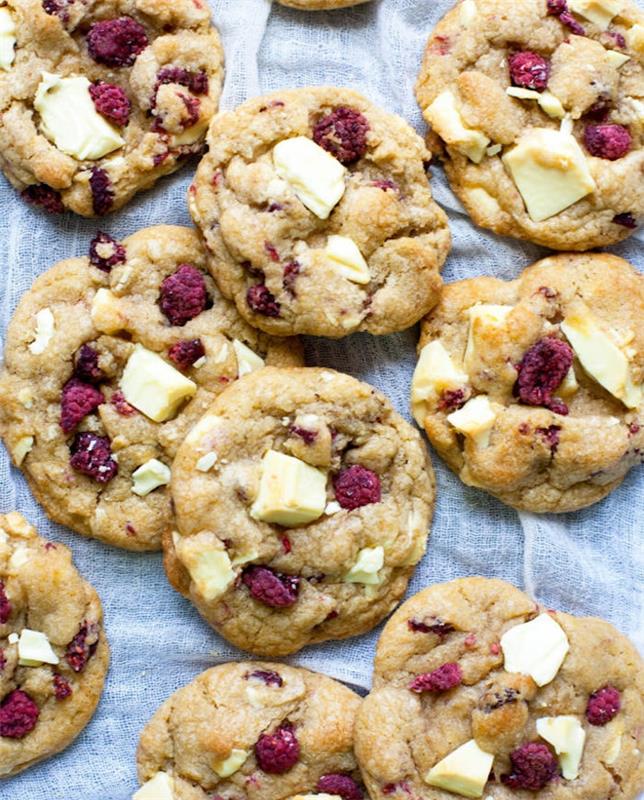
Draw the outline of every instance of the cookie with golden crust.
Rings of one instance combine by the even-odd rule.
[[[644,440],[644,413],[642,405],[642,384],[644,377],[644,279],[628,262],[608,254],[561,254],[539,261],[510,283],[484,276],[447,285],[439,304],[422,324],[418,363],[412,383],[413,414],[440,455],[466,484],[484,489],[515,508],[538,512],[563,512],[579,509],[601,500],[619,485],[630,468],[641,463]]]
[[[66,748],[89,722],[99,701],[108,667],[109,651],[102,624],[102,611],[100,601],[93,587],[80,576],[73,563],[70,550],[62,544],[45,541],[19,513],[0,514],[0,778],[13,775]]]
[[[410,327],[437,302],[441,284],[439,272],[450,248],[450,238],[445,215],[432,199],[424,167],[427,152],[421,138],[400,118],[382,111],[360,95],[348,89],[318,87],[282,91],[248,101],[235,110],[217,115],[208,133],[209,152],[200,163],[189,197],[190,211],[208,246],[210,268],[224,295],[234,300],[241,315],[251,324],[276,336],[300,333],[338,338],[357,331],[384,334]]]
[[[354,692],[326,676],[286,665],[251,661],[221,665],[201,673],[193,682],[176,692],[162,705],[142,732],[137,757],[139,778],[144,785],[133,799],[209,800],[214,797],[230,800],[243,797],[249,800],[282,800],[294,796],[337,797],[341,800],[360,800],[364,797],[361,778],[353,752],[353,731],[355,716],[362,700]]]
[[[7,330],[4,371],[0,377],[0,433],[13,460],[25,474],[33,492],[50,517],[84,535],[135,551],[160,549],[162,532],[174,526],[168,487],[172,459],[181,440],[219,392],[240,375],[269,363],[280,365],[302,364],[298,341],[273,339],[246,325],[230,302],[220,295],[205,266],[205,254],[195,231],[174,225],[146,228],[120,242],[103,233],[96,234],[87,256],[61,262],[37,279],[20,303]]]
[[[475,577],[429,586],[406,602],[387,623],[377,647],[373,688],[357,715],[355,749],[372,800],[452,800],[459,796],[507,800],[526,797],[541,800],[603,800],[607,797],[634,800],[644,788],[644,764],[639,756],[644,728],[644,664],[632,643],[605,620],[544,609],[512,585],[499,580]]]
[[[615,243],[630,235],[644,215],[644,14],[633,1],[541,0],[462,0],[441,19],[429,39],[416,89],[417,100],[431,129],[430,148],[442,158],[450,184],[475,223],[493,231],[561,250],[586,250]]]
[[[28,202],[55,213],[68,209],[85,216],[96,216],[118,209],[140,191],[153,185],[159,178],[176,170],[186,155],[202,151],[207,126],[217,108],[223,79],[223,50],[207,4],[198,0],[109,0],[98,5],[67,0],[9,0],[0,10],[3,38],[3,56],[0,63],[0,168]]]
[[[240,648],[262,655],[287,655],[311,643],[353,636],[370,630],[396,606],[425,550],[435,493],[433,471],[420,437],[377,390],[342,373],[316,368],[285,369],[267,368],[244,378],[217,399],[179,447],[173,468],[172,491],[179,531],[164,538],[165,564],[170,583],[193,602],[204,617],[223,636]]]
[[[282,5],[303,10],[330,10],[349,7],[368,2],[368,0],[277,0]]]

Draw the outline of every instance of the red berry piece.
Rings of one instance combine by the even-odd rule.
[[[177,326],[182,326],[195,317],[205,309],[208,300],[205,282],[202,273],[192,265],[182,263],[174,273],[164,279],[161,285],[160,298],[160,305],[161,309],[171,324]]]
[[[601,125],[587,125],[584,131],[584,144],[591,155],[609,160],[616,160],[622,158],[630,151],[632,144],[632,138],[627,128],[616,124],[603,124]]]
[[[182,120],[181,127],[185,129],[189,128],[196,124],[199,119],[201,101],[197,98],[186,95],[182,93],[178,93],[178,95],[182,101],[186,109],[187,114],[186,118]]]
[[[99,355],[95,349],[88,345],[84,344],[79,348],[74,357],[74,376],[80,380],[90,383],[98,382],[103,379],[104,375],[98,364]]]
[[[249,307],[256,313],[271,317],[278,317],[280,314],[280,304],[264,284],[258,284],[248,288],[246,297]]]
[[[601,726],[605,725],[615,717],[621,708],[621,699],[620,692],[610,684],[591,694],[586,709],[586,718],[591,725],[597,726]]]
[[[501,776],[502,783],[514,789],[524,789],[534,791],[542,790],[559,772],[557,759],[547,746],[540,743],[533,742],[521,745],[510,754],[512,770],[510,774]]]
[[[104,83],[90,84],[89,91],[97,112],[116,125],[123,127],[127,125],[131,108],[130,102],[124,90],[119,86],[112,84]]]
[[[88,662],[93,655],[98,645],[98,629],[96,625],[84,621],[81,625],[78,632],[69,644],[66,650],[65,657],[66,661],[74,672],[78,673],[82,672]]]
[[[70,696],[71,696],[73,690],[68,680],[56,672],[53,676],[54,693],[56,700],[60,701]]]
[[[559,16],[560,21],[576,35],[585,36],[586,34],[585,28],[574,18],[570,11],[567,10],[562,13]]]
[[[381,502],[381,485],[379,475],[360,465],[353,465],[343,470],[333,479],[335,498],[342,508],[351,510],[369,504]]]
[[[444,390],[439,399],[437,407],[440,410],[448,412],[461,408],[465,403],[468,398],[469,392],[465,389],[458,389],[456,390]]]
[[[257,670],[245,676],[249,678],[255,678],[265,683],[266,685],[280,687],[283,685],[283,679],[277,672],[266,670]]]
[[[202,95],[208,93],[208,76],[203,70],[195,71],[191,71],[181,67],[164,67],[157,74],[157,81],[156,88],[164,84],[174,83],[180,85],[186,86],[194,95]]]
[[[112,67],[123,67],[132,65],[137,57],[148,45],[148,38],[145,30],[142,25],[130,17],[125,16],[119,18],[99,21],[92,25],[87,34],[87,42],[89,55],[97,63]]]
[[[300,272],[301,266],[296,260],[285,265],[283,272],[283,287],[290,295],[294,297],[296,296],[295,285],[296,279]]]
[[[634,229],[637,228],[637,222],[633,214],[629,212],[618,214],[613,217],[612,222],[614,223],[630,229]]]
[[[114,199],[114,194],[111,181],[105,170],[98,167],[94,167],[91,172],[89,183],[92,194],[93,210],[96,215],[102,215],[106,213],[111,209]]]
[[[380,180],[372,181],[371,185],[382,190],[382,191],[386,192],[390,190],[396,192],[399,188],[396,183],[392,181],[387,179],[388,180]]]
[[[77,433],[70,449],[71,454],[70,463],[73,469],[92,478],[99,483],[103,484],[108,482],[118,473],[118,464],[113,458],[109,439],[89,432]]]
[[[57,15],[63,23],[67,22],[69,19],[68,5],[75,0],[42,0],[42,6],[45,12],[50,15]]]
[[[4,651],[0,647],[0,673],[3,671],[6,665],[6,659],[4,655]]]
[[[11,602],[9,600],[6,593],[4,582],[0,580],[0,624],[5,624],[8,620],[11,614],[12,608]]]
[[[126,252],[125,247],[112,237],[101,231],[97,231],[97,233],[90,243],[89,252],[89,260],[92,265],[105,272],[110,272],[111,268],[126,261]]]
[[[252,597],[262,603],[272,608],[284,608],[292,606],[297,600],[300,581],[299,577],[282,574],[263,566],[251,566],[245,570],[242,576],[242,581],[248,588]]]
[[[272,774],[282,774],[288,771],[297,763],[300,753],[300,746],[292,726],[288,723],[284,723],[272,734],[262,734],[255,745],[255,754],[258,765],[263,771]]]
[[[169,357],[182,371],[186,371],[193,366],[196,361],[205,356],[205,349],[203,344],[200,339],[194,339],[192,340],[182,340],[171,346],[168,352]]]
[[[367,134],[369,130],[369,124],[367,120],[361,113],[354,109],[341,106],[323,117],[315,126],[313,132],[313,139],[321,147],[327,151],[343,164],[347,165],[358,160],[363,157],[367,149]]]
[[[412,632],[429,633],[433,633],[442,639],[455,630],[454,626],[451,623],[443,621],[440,617],[431,617],[428,622],[426,619],[422,620],[418,620],[413,618],[408,620],[408,627]]]
[[[461,684],[462,680],[462,671],[458,663],[452,662],[448,662],[429,673],[425,673],[418,676],[412,681],[409,687],[412,691],[417,693],[430,692],[445,692]]]
[[[546,428],[537,428],[536,433],[541,436],[550,447],[551,453],[555,454],[559,445],[561,426],[555,425],[551,425]]]
[[[49,214],[62,213],[64,209],[60,193],[43,183],[39,184],[33,184],[27,187],[22,191],[21,195],[29,204],[43,208]]]
[[[126,401],[125,397],[121,391],[117,391],[112,394],[110,401],[111,403],[119,414],[127,417],[132,416],[137,413],[137,410]]]
[[[572,364],[573,358],[573,351],[567,343],[553,337],[547,337],[535,343],[525,354],[517,367],[518,377],[514,388],[516,396],[525,404],[533,406],[542,406],[560,414],[567,414],[568,410],[566,405],[561,401],[553,397],[553,393],[561,383]]]
[[[510,55],[508,61],[511,80],[514,86],[525,88],[541,92],[546,88],[550,72],[550,66],[548,60],[533,52],[529,51],[522,51]]]
[[[316,439],[318,434],[317,431],[311,430],[306,429],[292,424],[289,428],[289,432],[294,435],[303,440],[307,445],[311,445]]]
[[[63,387],[61,399],[61,409],[60,426],[65,433],[69,433],[89,414],[96,410],[104,401],[102,393],[95,387],[76,378],[72,378]]]
[[[319,780],[316,786],[316,791],[332,795],[336,795],[340,797],[344,800],[363,800],[363,793],[360,787],[352,777],[348,775],[335,773],[322,776]]]
[[[38,707],[28,694],[17,689],[7,695],[0,705],[0,736],[15,739],[20,739],[27,735],[36,725],[40,711]]]
[[[566,0],[547,0],[548,14],[558,16],[567,10],[567,4]]]

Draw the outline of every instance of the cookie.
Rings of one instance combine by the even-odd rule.
[[[372,800],[451,800],[460,797],[512,800],[519,798],[570,800],[634,800],[644,787],[644,764],[640,756],[644,727],[644,666],[636,650],[626,637],[602,619],[577,617],[542,608],[515,587],[503,581],[474,577],[433,585],[408,600],[388,622],[379,641],[375,663],[374,688],[361,707],[356,724],[355,750]]]
[[[109,651],[103,630],[101,603],[93,587],[80,576],[73,563],[70,550],[62,544],[45,541],[19,513],[0,514],[0,778],[13,775],[62,750],[70,744],[89,722],[99,701],[108,667]]]
[[[394,411],[388,400],[373,388],[349,376],[321,368],[264,369],[231,386],[212,405],[179,448],[173,467],[172,491],[179,531],[164,537],[166,571],[173,586],[192,601],[208,622],[224,637],[242,649],[261,655],[287,655],[310,643],[353,636],[371,629],[393,609],[404,593],[411,573],[424,553],[434,501],[434,475],[419,434]]]
[[[354,720],[361,701],[354,692],[328,677],[305,670],[280,664],[244,662],[223,664],[203,672],[190,684],[178,690],[162,705],[142,732],[137,757],[139,779],[144,784],[132,800],[210,800],[213,796],[225,800],[282,800],[296,796],[360,800],[364,797],[361,778],[352,749]]]
[[[191,213],[208,246],[210,268],[224,295],[234,300],[241,315],[252,325],[275,335],[302,333],[338,338],[357,331],[384,334],[410,327],[437,302],[441,283],[439,272],[451,245],[445,213],[432,201],[423,162],[429,156],[419,136],[400,118],[382,111],[351,89],[307,88],[280,92],[246,102],[235,110],[217,115],[208,133],[209,151],[200,164],[188,197]]]
[[[562,512],[576,510],[601,500],[620,484],[630,468],[641,463],[644,444],[644,419],[642,387],[644,376],[644,279],[627,261],[605,253],[562,254],[543,259],[527,269],[516,281],[506,282],[485,276],[446,285],[441,302],[422,324],[418,363],[412,383],[412,410],[419,425],[424,428],[433,446],[466,484],[484,489],[515,508],[536,512]]]
[[[282,5],[303,10],[330,10],[349,7],[361,4],[369,0],[277,0]]]
[[[208,5],[197,0],[107,0],[99,5],[69,0],[9,0],[0,10],[2,49],[0,60],[0,167],[25,200],[51,213],[68,209],[85,216],[101,215],[125,205],[136,193],[153,185],[157,179],[176,170],[188,154],[202,151],[207,127],[217,108],[223,77],[223,52],[218,33],[212,25]]]
[[[25,473],[33,493],[51,518],[89,537],[132,550],[159,550],[163,531],[174,526],[168,487],[171,462],[181,440],[219,392],[240,375],[269,363],[292,366],[302,363],[299,344],[293,340],[273,340],[246,325],[230,302],[221,297],[205,266],[205,257],[197,234],[191,229],[173,226],[146,228],[120,242],[99,232],[85,256],[61,262],[36,280],[30,291],[23,297],[7,330],[4,371],[0,379],[0,433],[15,464]]]
[[[417,100],[431,129],[430,148],[442,157],[449,182],[475,223],[496,232],[560,250],[586,250],[615,243],[631,235],[644,213],[644,13],[630,0],[522,0],[462,0],[441,19],[429,39],[416,89]]]

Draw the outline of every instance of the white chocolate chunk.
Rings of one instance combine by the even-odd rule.
[[[579,385],[577,381],[574,366],[571,366],[562,381],[557,390],[557,394],[564,399],[568,398],[575,394],[579,390]]]
[[[225,778],[229,777],[238,771],[243,765],[247,759],[250,751],[236,748],[233,748],[230,755],[226,759],[216,762],[213,766],[214,771],[221,777]]]
[[[425,111],[425,115],[435,131],[447,144],[453,147],[478,165],[483,158],[490,143],[490,139],[481,132],[466,126],[458,110],[454,94],[448,90],[444,90]]]
[[[292,797],[290,800],[343,800],[339,795],[332,795],[325,793],[320,794],[309,794],[303,795],[299,794]]]
[[[13,632],[9,634],[8,639],[9,644],[17,644],[19,641],[19,634]]]
[[[127,402],[154,421],[161,422],[173,417],[183,401],[195,394],[197,387],[195,383],[187,378],[156,354],[137,344],[126,365],[121,378],[120,387]]]
[[[603,330],[588,308],[581,302],[571,311],[561,323],[561,329],[570,343],[577,357],[587,373],[630,409],[638,408],[642,401],[642,385],[637,386],[633,383],[628,358],[607,333]]]
[[[456,367],[452,359],[440,341],[434,340],[423,347],[413,376],[411,390],[412,412],[417,423],[422,427],[427,411],[427,401],[437,399],[446,390],[454,390],[466,386],[468,382],[468,377],[466,373]]]
[[[80,160],[96,160],[122,146],[125,142],[115,127],[97,112],[89,92],[90,82],[85,76],[79,76],[66,78],[44,71],[35,95],[34,106],[40,116],[40,128],[47,138],[61,151]]]
[[[234,339],[232,345],[237,359],[238,369],[238,377],[241,377],[265,366],[265,361],[251,349],[239,340]]]
[[[103,287],[98,289],[93,300],[90,312],[91,319],[93,324],[97,330],[103,333],[110,334],[116,333],[123,328],[125,321],[120,310],[118,298],[108,289]]]
[[[557,674],[569,649],[569,644],[566,634],[557,622],[548,613],[542,613],[532,620],[512,627],[501,638],[500,643],[504,656],[504,667],[507,672],[530,675],[538,686],[543,686],[551,682]]]
[[[326,506],[324,512],[327,515],[332,515],[341,511],[341,505],[336,501],[330,501]]]
[[[18,644],[19,665],[24,666],[30,666],[34,667],[39,666],[44,663],[55,665],[59,663],[59,659],[53,650],[47,636],[41,632],[25,628],[21,632]]]
[[[207,114],[200,116],[197,122],[191,126],[181,131],[181,133],[172,135],[170,143],[171,147],[193,144],[204,136],[209,126],[210,118]]]
[[[486,154],[490,157],[495,156],[503,150],[502,145],[497,143],[486,148]]]
[[[173,789],[173,782],[170,776],[163,771],[159,771],[153,778],[149,780],[132,796],[132,800],[175,800]]]
[[[471,26],[475,19],[478,12],[475,0],[462,0],[459,9],[459,22],[461,26],[467,28]]]
[[[630,56],[615,50],[607,50],[605,56],[608,63],[616,69],[618,69],[631,59]]]
[[[36,314],[36,322],[34,339],[28,346],[31,353],[35,355],[39,355],[43,353],[47,347],[55,329],[55,323],[53,315],[49,308],[40,309]]]
[[[368,265],[354,241],[348,237],[337,235],[329,235],[325,252],[335,271],[342,276],[355,283],[366,284],[370,282],[371,276]]]
[[[621,750],[624,731],[624,724],[622,718],[618,717],[609,723],[605,729],[608,736],[608,742],[601,757],[604,764],[608,765],[612,765],[617,759]]]
[[[494,758],[493,754],[488,753],[479,748],[475,740],[471,739],[450,753],[433,767],[424,779],[427,784],[469,798],[482,798],[484,788],[488,780]]]
[[[29,559],[29,548],[24,545],[20,545],[15,548],[13,553],[9,560],[9,567],[12,572],[17,573],[23,565],[27,563]],[[16,636],[16,641],[18,641],[17,634]]]
[[[467,343],[464,358],[464,365],[467,370],[471,371],[480,350],[481,340],[489,334],[491,330],[503,328],[509,313],[513,310],[513,306],[494,304],[478,304],[469,308],[466,312],[470,320]]]
[[[626,32],[625,36],[628,46],[640,54],[644,54],[644,25],[638,23],[629,28]]]
[[[563,776],[567,780],[573,780],[577,778],[579,773],[579,767],[583,753],[586,735],[583,726],[575,716],[562,715],[555,717],[545,717],[537,720],[536,725],[538,734],[553,746],[558,754]]]
[[[320,517],[324,511],[326,503],[326,475],[321,471],[292,456],[270,449],[262,459],[259,491],[250,513],[253,518],[267,522],[289,527],[308,523]]]
[[[30,452],[33,447],[34,441],[34,436],[24,436],[19,438],[11,452],[14,461],[17,466],[20,466],[29,452]]]
[[[382,579],[378,574],[384,565],[384,549],[381,545],[373,548],[364,548],[359,551],[357,560],[349,571],[344,577],[344,581],[350,583],[359,583],[367,585],[376,585],[380,583]]]
[[[624,0],[568,0],[568,7],[575,13],[583,17],[593,23],[602,31],[606,30],[612,20],[620,11],[624,4]]]
[[[16,30],[15,22],[9,9],[5,6],[0,7],[0,70],[9,70],[15,58]]]
[[[516,146],[501,157],[524,201],[529,215],[534,222],[541,222],[559,213],[596,189],[585,155],[572,134],[545,128],[534,128],[521,135]]]
[[[460,409],[448,415],[447,420],[456,430],[471,438],[478,447],[485,447],[489,444],[490,434],[496,420],[497,412],[491,405],[488,395],[478,395],[470,400]]]
[[[217,453],[211,451],[207,453],[198,459],[195,466],[197,470],[203,472],[207,472],[213,467],[216,462],[218,457]]]
[[[557,97],[546,89],[542,92],[519,87],[508,87],[506,91],[509,96],[520,99],[533,100],[537,102],[545,113],[554,118],[561,119],[565,118],[565,109]]]
[[[327,219],[335,206],[344,195],[346,168],[335,158],[309,138],[301,136],[278,142],[273,151],[273,162],[277,174],[286,181],[302,203],[320,219]]]
[[[208,602],[212,601],[223,595],[236,578],[229,556],[213,534],[202,533],[189,537],[183,537],[175,546],[177,555],[188,571],[198,593]]]
[[[166,485],[170,482],[171,476],[171,471],[169,467],[157,459],[153,457],[143,464],[132,473],[133,485],[131,491],[139,496],[145,496],[160,486]]]

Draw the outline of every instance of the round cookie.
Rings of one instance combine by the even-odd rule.
[[[0,10],[3,39],[3,56],[0,61],[0,168],[27,201],[52,213],[68,209],[85,216],[101,215],[125,205],[136,193],[153,185],[158,178],[176,170],[186,155],[202,151],[207,127],[217,108],[223,77],[223,50],[207,4],[190,0],[129,0],[96,4],[59,0],[9,0]]]
[[[23,297],[7,330],[4,373],[0,376],[0,433],[15,464],[23,470],[34,494],[49,516],[78,532],[132,550],[159,550],[163,531],[174,526],[168,487],[171,463],[178,444],[220,391],[239,375],[263,365],[263,359],[278,365],[302,364],[300,345],[294,340],[273,340],[245,324],[230,302],[221,297],[207,271],[201,241],[192,229],[173,226],[158,226],[139,231],[121,243],[100,232],[91,243],[89,256],[62,261],[36,280],[30,291]]]
[[[201,673],[193,682],[177,691],[162,705],[142,732],[137,755],[139,779],[144,785],[132,800],[210,800],[213,796],[221,799],[280,800],[301,794],[320,792],[320,800],[332,795],[343,800],[363,800],[361,776],[352,750],[354,720],[361,701],[355,693],[336,681],[304,669],[273,663],[245,662],[224,664]]]
[[[282,5],[303,10],[330,10],[350,7],[367,2],[369,0],[277,0]]]
[[[418,363],[412,384],[412,405],[415,418],[441,456],[466,484],[484,489],[515,508],[536,512],[563,512],[579,509],[601,500],[619,485],[630,468],[641,463],[644,444],[644,415],[642,407],[642,382],[644,378],[644,278],[624,260],[606,253],[557,255],[537,262],[512,283],[486,277],[460,281],[446,286],[439,305],[422,323]]]
[[[604,620],[581,618],[541,608],[519,590],[502,581],[476,577],[431,586],[404,603],[387,624],[378,644],[372,693],[364,700],[356,721],[355,750],[372,800],[453,800],[459,796],[504,800],[528,797],[537,800],[634,800],[644,787],[644,764],[639,756],[644,728],[644,670],[641,658],[629,640]]]
[[[560,250],[586,250],[615,243],[630,235],[644,215],[644,14],[633,1],[541,0],[462,0],[440,20],[429,40],[415,93],[426,120],[431,126],[430,148],[442,157],[450,184],[476,224],[494,231]]]
[[[254,326],[276,335],[302,333],[338,338],[360,330],[382,335],[410,327],[437,302],[441,284],[439,272],[450,248],[450,238],[445,213],[433,202],[423,163],[429,155],[420,138],[402,119],[382,111],[352,90],[320,87],[278,92],[248,101],[233,111],[218,114],[208,133],[209,152],[201,161],[189,194],[189,208],[208,245],[210,268],[225,296],[233,298],[242,316]]]
[[[0,778],[13,775],[62,750],[70,744],[89,722],[99,701],[108,667],[109,651],[103,630],[101,603],[93,587],[79,575],[73,563],[70,550],[62,544],[45,541],[19,513],[0,514]]]
[[[395,412],[387,399],[369,386],[341,373],[319,368],[284,369],[269,368],[245,377],[219,397],[190,433],[179,449],[174,463],[172,487],[179,532],[164,537],[166,571],[173,586],[192,601],[206,619],[223,637],[242,649],[261,655],[287,655],[311,643],[353,636],[370,630],[395,607],[425,550],[435,493],[433,472],[419,434]]]

